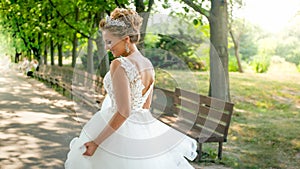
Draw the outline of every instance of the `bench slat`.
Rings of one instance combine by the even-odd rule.
[[[180,106],[178,106],[178,107],[182,106],[180,107],[184,107],[180,109],[188,109],[188,111],[193,113],[194,114],[198,114],[202,116],[208,116],[208,118],[209,118],[216,121],[220,121],[220,120],[225,123],[229,120],[230,116],[229,114],[216,110],[206,106],[201,105],[198,103],[193,103],[189,101],[179,98],[178,101],[179,99]]]
[[[163,105],[157,102],[152,102],[151,105],[152,107],[152,111],[164,112],[164,114],[173,114],[174,111],[172,107],[165,105]]]
[[[206,96],[205,96],[188,91],[182,89],[176,88],[175,90],[175,94],[177,97],[181,97],[190,99],[196,102],[201,102],[199,103],[204,104],[212,108],[217,109],[225,110],[231,112],[232,112],[233,108],[233,104],[219,99]]]
[[[182,119],[182,120],[191,121],[192,123],[196,123],[198,127],[203,128],[207,128],[211,130],[215,130],[217,132],[221,134],[225,132],[226,128],[227,127],[223,125],[225,124],[218,123],[221,121],[217,122],[212,120],[206,117],[203,117],[198,114],[191,113],[185,110],[180,110],[180,114],[179,112],[178,117]],[[200,113],[201,115],[201,112]]]
[[[165,117],[162,121],[171,127],[197,140],[202,143],[204,142],[213,141],[224,141],[224,136],[214,132],[205,128],[200,128],[193,126],[192,128],[191,124],[186,121],[182,121],[178,120],[178,118],[174,117]],[[177,122],[176,120],[177,119]]]

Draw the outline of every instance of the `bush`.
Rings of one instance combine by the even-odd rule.
[[[265,56],[261,56],[257,55],[253,57],[251,64],[252,65],[255,72],[258,73],[263,73],[267,72],[269,67],[270,67],[270,61],[269,57]]]
[[[300,62],[297,67],[297,68],[300,73]]]
[[[194,70],[206,71],[208,68],[208,67],[205,61],[200,59],[199,57],[192,56],[184,58],[185,63],[187,63],[187,64],[189,68],[189,69]]]
[[[239,70],[238,64],[236,58],[233,56],[229,56],[229,60],[228,69],[229,72],[238,72]]]

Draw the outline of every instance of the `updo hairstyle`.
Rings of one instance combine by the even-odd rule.
[[[140,30],[142,23],[142,17],[140,17],[136,11],[129,9],[119,8],[115,8],[117,9],[114,9],[110,16],[105,19],[101,19],[99,26],[102,31],[108,31],[113,34],[113,35],[121,38],[127,36],[131,37],[130,38],[130,42],[132,43],[136,43],[139,41],[140,37]]]

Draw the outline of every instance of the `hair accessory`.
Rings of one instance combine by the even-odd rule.
[[[108,16],[107,15],[106,21],[107,25],[112,26],[117,26],[126,27],[126,25],[124,21],[120,21],[119,19],[112,19]]]

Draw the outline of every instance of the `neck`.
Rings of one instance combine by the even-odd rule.
[[[130,52],[123,56],[126,57],[127,57],[131,55],[135,52],[139,50],[138,49],[136,45],[134,44],[133,44],[129,46],[130,51],[128,51]]]

